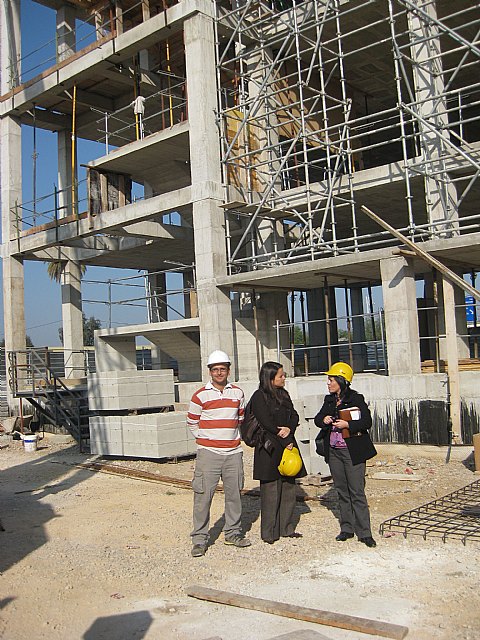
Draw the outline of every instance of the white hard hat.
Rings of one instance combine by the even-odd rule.
[[[209,367],[216,364],[225,363],[229,365],[231,362],[229,356],[223,351],[219,350],[215,350],[210,354],[208,358],[207,365]]]

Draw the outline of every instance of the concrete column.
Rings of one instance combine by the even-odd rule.
[[[380,261],[386,332],[389,375],[421,373],[418,317],[417,312],[415,280],[413,267],[411,261],[403,257],[391,257]]]
[[[9,241],[15,239],[21,228],[17,230],[18,225],[15,212],[17,202],[21,204],[21,183],[22,175],[21,152],[21,125],[16,119],[9,117],[3,117],[0,122],[1,139],[0,144],[1,207],[2,211],[2,250],[4,309],[4,324],[5,346],[6,351],[22,350],[26,349],[26,334],[24,308],[24,270],[23,261],[14,257],[9,254],[10,248]],[[11,394],[9,385],[7,385],[7,401],[11,412],[16,411],[17,404]],[[20,219],[22,209],[18,209]]]
[[[457,344],[457,357],[463,359],[467,359],[471,356],[468,342],[465,303],[465,292],[455,285],[453,289],[455,321],[455,332]],[[446,322],[447,310],[444,304],[445,296],[444,287],[445,278],[439,277],[438,282],[438,331],[441,336],[439,340],[440,359],[444,360],[448,360],[448,344],[450,337],[448,334]],[[458,275],[462,276],[462,272],[458,270],[454,270]]]
[[[166,321],[168,317],[166,294],[166,275],[163,273],[148,274],[149,286],[149,293],[152,297],[147,301],[151,322],[159,322]]]
[[[277,362],[277,339],[275,327],[277,319],[282,323],[289,323],[290,320],[288,310],[287,297],[287,293],[278,292],[274,293],[262,294],[260,300],[260,306],[264,308],[265,314],[264,336],[262,341],[264,346],[263,349],[264,353],[263,357],[263,361],[272,360]],[[280,359],[278,360],[283,366],[288,375],[292,375],[294,364],[291,360],[290,354],[280,354]],[[282,348],[287,348],[291,345],[281,345]]]
[[[153,343],[151,343],[151,348],[152,370],[159,370],[163,369],[170,368],[170,359],[168,355],[156,345]]]
[[[308,329],[308,339],[310,347],[319,347],[318,349],[310,348],[308,352],[309,356],[309,371],[315,373],[328,370],[330,362],[338,361],[339,357],[338,347],[327,347],[330,345],[338,343],[338,331],[336,321],[326,322],[326,317],[332,318],[336,318],[335,288],[329,287],[329,310],[327,315],[326,308],[326,301],[325,288],[318,288],[307,291]]]
[[[123,8],[119,0],[115,0],[115,21],[116,35],[120,35],[123,34],[124,29]]]
[[[1,68],[1,93],[2,95],[8,92],[13,88],[19,85],[21,78],[21,31],[20,24],[21,0],[8,0],[0,4],[0,46]]]
[[[430,308],[435,306],[436,300],[436,285],[433,272],[424,273],[424,294],[423,299],[417,301],[419,311],[418,315],[419,319],[419,326],[420,336],[435,336],[438,332],[438,311]],[[436,360],[436,341],[432,338],[420,342],[421,350],[421,360]]]
[[[22,350],[26,349],[26,337],[24,307],[24,274],[23,261],[10,255],[9,241],[15,238],[21,229],[16,221],[15,208],[22,200],[22,158],[21,127],[20,120],[7,116],[0,120],[0,175],[2,230],[2,249],[5,351]],[[21,75],[20,61],[21,51],[20,13],[21,7],[21,0],[11,0],[0,5],[0,90],[3,95],[19,84]],[[7,399],[9,410],[13,413],[17,408],[17,403],[11,395],[10,386],[7,384]]]
[[[190,318],[197,317],[198,313],[197,302],[197,295],[194,289],[195,285],[195,279],[193,270],[190,270],[183,272],[182,276],[183,282],[183,286],[184,290],[187,290],[183,297],[184,297],[184,303],[185,317]]]
[[[84,348],[83,335],[83,319],[81,285],[81,264],[75,261],[68,260],[62,274],[61,288],[62,306],[63,344],[64,350],[65,376],[68,378],[79,378],[85,376],[84,362],[84,358],[81,352]]]
[[[365,344],[366,338],[364,311],[363,298],[363,293],[361,288],[350,288],[351,313],[353,317],[352,320],[352,338],[353,343],[364,343],[362,344],[354,344],[352,348],[353,354],[353,368],[355,372],[361,372],[368,366],[367,349]]]
[[[415,87],[415,96],[418,103],[418,114],[430,125],[441,130],[448,125],[447,106],[445,97],[438,98],[444,91],[444,82],[438,26],[424,18],[407,11],[407,15],[411,42],[411,54],[413,62],[413,72]],[[444,152],[445,143],[428,127],[419,120],[420,137],[424,158],[430,161],[426,166],[425,183],[426,206],[430,222],[444,222],[435,227],[435,232],[445,238],[458,233],[458,201],[456,188],[445,169],[445,165],[441,157]],[[417,5],[433,19],[437,19],[436,4],[430,0],[418,0]]]
[[[150,198],[154,196],[154,190],[153,186],[149,183],[145,181],[144,182],[144,198],[145,200]]]
[[[184,27],[184,34],[188,95],[189,131],[193,210],[193,221],[196,263],[197,291],[201,341],[202,371],[206,366],[208,354],[215,349],[221,349],[232,355],[233,349],[231,303],[229,293],[216,288],[216,277],[226,274],[225,222],[223,209],[219,206],[222,200],[221,173],[218,131],[215,120],[216,100],[216,76],[213,20],[200,13],[186,20]]]
[[[450,399],[450,413],[452,424],[453,439],[458,443],[462,443],[461,428],[461,401],[459,380],[457,326],[456,323],[455,300],[455,287],[447,278],[443,277],[443,298],[445,309],[446,345],[448,368],[448,388]]]
[[[58,182],[58,195],[57,199],[58,205],[58,217],[61,218],[72,214],[72,185],[73,181],[72,172],[72,139],[71,132],[67,130],[60,130],[57,134]],[[75,187],[75,199],[77,200],[77,191]],[[75,157],[75,167],[77,167],[77,162]]]
[[[60,62],[66,59],[75,53],[76,49],[76,37],[75,24],[76,12],[72,6],[65,5],[58,8],[56,12],[57,53],[57,62]]]

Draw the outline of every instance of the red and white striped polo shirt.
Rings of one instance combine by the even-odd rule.
[[[187,416],[187,424],[196,439],[197,446],[224,455],[232,454],[241,451],[239,425],[243,421],[245,404],[244,393],[240,388],[228,382],[222,392],[209,382],[192,396]]]

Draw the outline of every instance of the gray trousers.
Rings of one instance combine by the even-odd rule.
[[[339,497],[340,519],[340,530],[347,533],[356,533],[358,538],[371,537],[371,530],[369,509],[365,493],[365,479],[366,463],[361,463],[353,466],[348,449],[330,449],[329,464],[335,488]]]
[[[240,492],[244,485],[243,452],[236,453],[231,455],[223,455],[203,449],[198,449],[192,486],[194,494],[192,544],[206,545],[208,541],[211,502],[220,478],[223,482],[225,501],[225,517],[224,534],[226,539],[235,535],[241,534],[241,519],[242,509]]]
[[[262,481],[260,485],[261,509],[261,536],[262,540],[272,541],[277,540],[282,536],[288,536],[295,532],[295,525],[293,521],[294,511],[296,503],[296,487],[295,483],[282,478],[268,482]]]

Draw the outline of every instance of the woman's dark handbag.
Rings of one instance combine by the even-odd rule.
[[[318,432],[320,433],[316,436],[315,441],[316,451],[319,456],[325,457],[325,437],[321,437],[321,432]]]
[[[250,447],[254,447],[261,442],[261,440],[263,429],[251,409],[250,401],[245,410],[244,419],[240,426],[241,438],[246,445]]]
[[[250,447],[262,447],[271,455],[274,448],[274,444],[259,421],[257,419],[252,410],[250,400],[246,407],[243,421],[240,426],[240,432],[241,438],[246,445]]]
[[[377,452],[368,432],[363,432],[356,434],[351,434],[351,436],[345,440],[351,459],[353,465],[361,463],[376,456]]]

